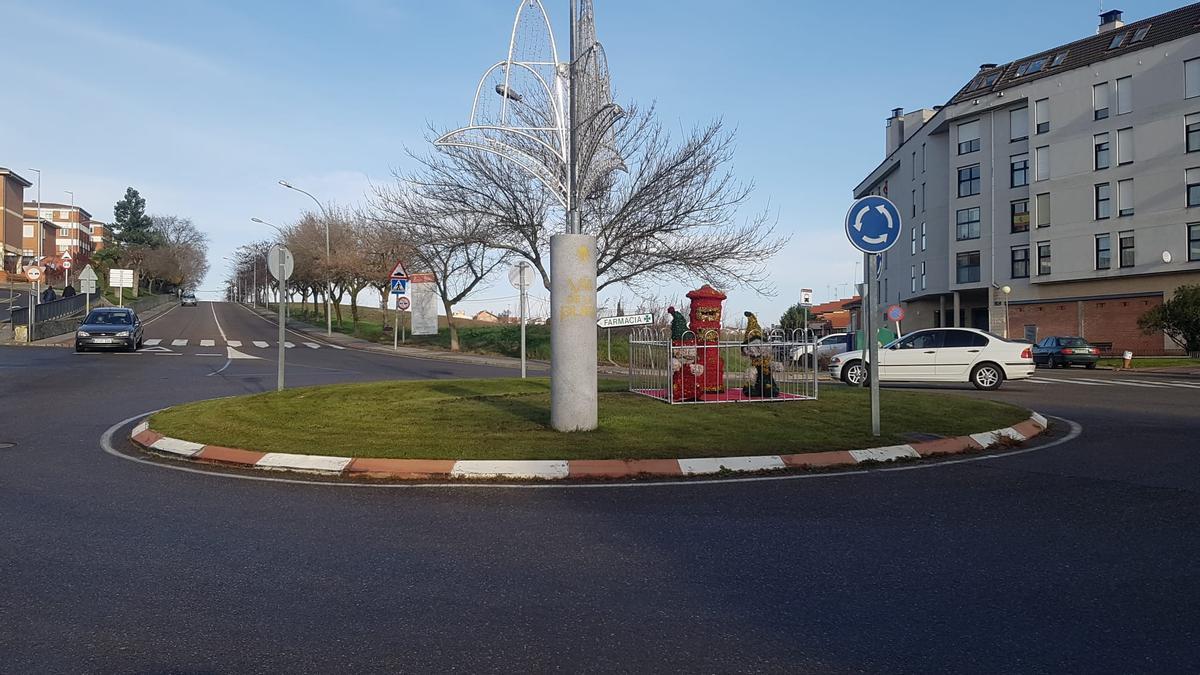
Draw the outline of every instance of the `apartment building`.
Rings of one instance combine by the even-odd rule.
[[[1102,13],[1098,34],[1002,65],[987,63],[946,104],[908,114],[896,108],[886,123],[886,158],[855,190],[855,196],[882,194],[896,203],[905,219],[906,239],[885,255],[877,297],[882,306],[898,303],[907,307],[906,329],[948,325],[970,326],[1033,341],[1049,335],[1081,335],[1114,353],[1129,349],[1147,355],[1174,352],[1176,346],[1161,335],[1143,335],[1135,323],[1142,313],[1168,299],[1180,285],[1200,283],[1200,4],[1195,4],[1126,25],[1119,10]]]
[[[0,258],[0,276],[16,272],[23,253],[23,201],[25,188],[31,187],[32,183],[7,168],[0,167]]]
[[[70,252],[81,266],[80,260],[86,261],[94,249],[93,241],[92,218],[89,212],[78,206],[48,202],[41,202],[41,219],[52,222],[55,232],[51,246],[43,248],[43,255],[49,257],[57,257],[66,251]],[[39,205],[35,202],[25,202],[24,207],[25,215],[31,217],[38,215]]]
[[[91,230],[92,252],[99,252],[111,244],[112,238],[112,233],[111,228],[108,224],[95,220],[90,220],[89,225]]]

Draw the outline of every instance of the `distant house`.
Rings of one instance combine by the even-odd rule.
[[[841,332],[847,330],[851,324],[851,306],[856,307],[860,299],[857,295],[848,299],[841,299],[813,306],[810,310],[810,314],[815,320],[828,323],[828,330],[835,332]]]
[[[453,311],[452,317],[458,319],[466,319],[470,318],[469,315],[462,311]]]
[[[500,323],[501,319],[493,313],[486,311],[481,311],[472,317],[475,321],[490,323]]]

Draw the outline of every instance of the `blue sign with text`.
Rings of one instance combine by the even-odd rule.
[[[853,246],[864,253],[877,254],[885,252],[899,241],[902,229],[901,217],[896,205],[886,198],[872,195],[860,198],[853,203],[847,213],[845,223],[847,236]]]

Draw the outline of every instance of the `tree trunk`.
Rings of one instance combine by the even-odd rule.
[[[460,351],[460,346],[457,326],[454,321],[452,310],[452,305],[443,298],[443,303],[445,309],[450,341],[450,351],[455,352]]]

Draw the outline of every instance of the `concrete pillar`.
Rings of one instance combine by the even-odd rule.
[[[958,291],[953,291],[953,317],[950,326],[953,327],[959,327],[960,315],[960,295]]]
[[[592,430],[598,426],[596,292],[597,269],[595,237],[581,234],[559,234],[551,237],[551,425],[556,431],[567,432]]]
[[[936,327],[946,327],[945,302],[945,295],[939,294],[938,298],[939,300],[938,319],[936,323]]]

